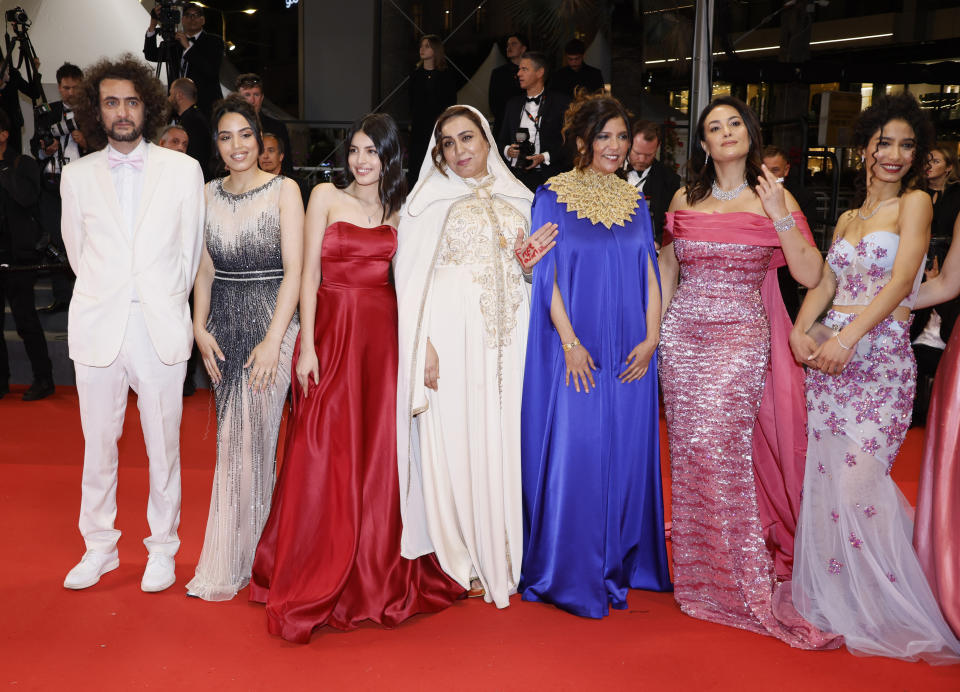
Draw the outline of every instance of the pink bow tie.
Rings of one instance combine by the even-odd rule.
[[[128,165],[138,170],[143,170],[144,160],[141,154],[126,156],[111,149],[108,152],[108,164],[111,169],[121,165]]]

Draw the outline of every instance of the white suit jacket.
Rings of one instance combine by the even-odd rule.
[[[102,367],[112,363],[120,352],[134,289],[155,349],[162,363],[173,364],[189,359],[193,336],[188,300],[201,256],[204,218],[203,176],[197,161],[183,154],[148,143],[142,193],[132,236],[126,231],[105,148],[66,165],[61,178],[62,234],[70,265],[77,277],[69,310],[68,341],[70,358],[87,366]]]

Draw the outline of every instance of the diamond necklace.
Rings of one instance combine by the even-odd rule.
[[[892,200],[898,199],[898,196],[893,198],[889,198],[878,203],[872,212],[866,215],[863,214],[863,205],[858,210],[858,215],[861,220],[868,220],[874,216],[879,210],[882,207]]]
[[[722,190],[718,185],[716,181],[713,182],[711,188],[711,196],[720,201],[731,201],[737,198],[742,191],[747,188],[748,183],[745,179],[739,186],[729,191]]]

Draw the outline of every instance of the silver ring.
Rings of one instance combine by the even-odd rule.
[[[784,178],[782,177],[778,177],[775,182],[778,183],[782,184],[784,182]]]

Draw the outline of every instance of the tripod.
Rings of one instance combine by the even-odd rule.
[[[180,62],[182,50],[177,40],[173,38],[162,37],[158,47],[159,59],[157,62],[155,75],[159,80],[163,69],[166,77],[166,83],[168,87],[177,79],[181,76],[181,66]]]

